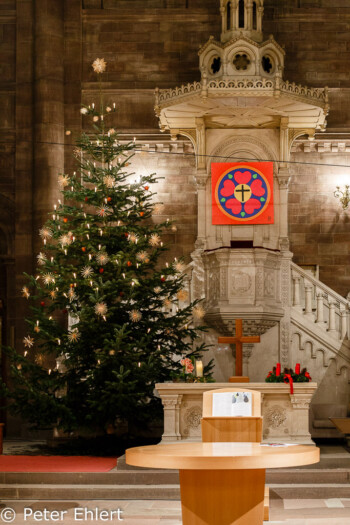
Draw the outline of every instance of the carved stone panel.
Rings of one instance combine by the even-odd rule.
[[[201,429],[202,407],[200,404],[192,404],[189,402],[183,405],[183,410],[181,416],[181,425],[182,435],[187,438],[194,437],[201,437]]]
[[[219,332],[226,333],[229,325],[237,318],[243,318],[245,334],[256,333],[263,334],[270,328],[278,323],[285,313],[281,300],[280,284],[281,258],[280,253],[260,248],[252,249],[234,250],[227,248],[203,253],[203,261],[205,270],[206,290],[205,306],[206,314],[205,321],[211,326],[216,328]]]
[[[247,272],[241,271],[237,271],[234,268],[231,272],[231,296],[240,296],[250,294],[253,292],[252,287],[253,281],[252,276]]]

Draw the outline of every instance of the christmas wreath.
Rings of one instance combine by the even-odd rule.
[[[300,369],[300,364],[297,364],[294,371],[292,368],[284,368],[283,373],[281,370],[281,366],[279,362],[268,374],[264,382],[271,383],[283,383],[290,384],[290,390],[292,395],[294,391],[293,386],[294,383],[303,383],[310,382],[312,379],[309,373],[306,368]]]

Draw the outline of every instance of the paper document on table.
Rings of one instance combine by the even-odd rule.
[[[226,393],[214,393],[213,395],[212,416],[221,417],[252,417],[252,396],[250,392],[228,392]]]
[[[296,446],[299,444],[297,443],[262,443],[261,446],[264,447],[285,447]]]

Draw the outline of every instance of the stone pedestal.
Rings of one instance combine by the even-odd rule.
[[[162,400],[164,408],[164,431],[161,442],[170,442],[182,440],[201,441],[201,426],[203,395],[205,391],[223,388],[247,388],[261,392],[262,396],[263,441],[270,442],[296,443],[314,445],[309,430],[309,412],[311,400],[317,388],[317,383],[294,384],[294,395],[290,395],[290,386],[283,384],[259,383],[239,384],[233,385],[229,383],[162,383],[156,385],[156,389]]]

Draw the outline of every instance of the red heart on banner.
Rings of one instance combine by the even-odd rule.
[[[228,197],[234,194],[235,188],[235,187],[234,183],[230,180],[225,180],[223,189],[221,191],[221,195],[225,197]]]
[[[262,185],[262,181],[260,180],[255,180],[251,185],[251,189],[253,194],[259,197],[261,197],[265,194],[265,190]]]
[[[238,200],[234,199],[229,199],[226,203],[226,207],[230,209],[231,209],[234,214],[239,214],[242,210],[242,205]]]
[[[244,171],[246,172],[236,172],[234,176],[236,181],[239,183],[237,184],[247,184],[251,179],[251,173],[248,171]]]
[[[245,205],[245,209],[246,213],[250,214],[254,212],[253,211],[260,208],[262,204],[259,200],[255,199],[250,199]]]

